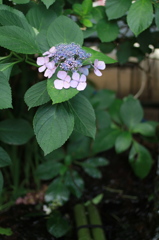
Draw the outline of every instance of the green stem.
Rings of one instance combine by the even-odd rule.
[[[92,239],[90,233],[89,228],[80,228],[81,226],[86,226],[88,225],[88,221],[85,213],[85,209],[83,205],[81,204],[76,204],[74,208],[74,212],[76,223],[77,228],[79,228],[81,229],[78,229],[78,240],[90,240]]]
[[[0,57],[0,60],[4,60],[11,57],[12,56],[12,52],[10,52],[10,54],[4,57]]]
[[[25,62],[33,66],[38,67],[40,67],[38,65],[28,60],[25,60]]]
[[[91,203],[90,203],[87,208],[88,209],[90,224],[94,225],[98,225],[102,227],[102,223],[100,215],[96,206]],[[105,233],[104,235],[104,231],[103,229],[98,227],[95,227],[91,229],[92,231],[93,239],[96,240],[106,240]]]
[[[12,56],[13,55],[21,61],[24,59],[17,54],[18,53],[12,52]]]
[[[10,201],[6,203],[5,204],[0,206],[0,211],[7,209],[16,203],[14,202],[16,201]]]
[[[20,171],[20,166],[19,159],[17,153],[17,146],[13,146],[12,149],[12,164],[11,166],[12,170],[12,174],[13,182],[14,192],[16,193],[17,190],[19,185]]]

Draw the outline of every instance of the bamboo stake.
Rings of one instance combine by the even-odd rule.
[[[74,212],[76,223],[77,228],[79,228],[78,230],[78,240],[92,240],[90,233],[90,232],[89,228],[86,227],[80,228],[82,226],[87,226],[88,224],[88,222],[87,217],[85,213],[85,209],[83,205],[81,204],[76,204],[74,208]],[[101,238],[100,240],[102,240]]]
[[[96,206],[91,203],[90,203],[87,208],[88,210],[90,224],[94,225],[95,226],[102,226],[102,223],[100,215]],[[104,230],[102,228],[98,227],[95,227],[91,229],[93,237],[94,240],[106,240],[105,233],[104,235]]]

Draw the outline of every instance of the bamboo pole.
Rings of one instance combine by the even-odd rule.
[[[91,228],[92,234],[94,240],[106,240],[105,233],[104,235],[104,230],[101,228],[97,226],[101,226],[102,228],[102,223],[100,215],[96,206],[91,203],[87,206],[89,218],[89,221],[92,226],[94,225],[95,226]]]
[[[85,209],[83,205],[81,204],[76,204],[74,208],[74,212],[76,223],[77,228],[79,228],[78,231],[78,240],[92,240],[90,233],[90,231],[88,227],[87,229],[88,222],[87,217],[85,213]],[[86,226],[87,227],[82,227],[82,226]],[[101,238],[100,240],[102,240]]]

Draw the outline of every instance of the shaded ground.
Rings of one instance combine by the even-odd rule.
[[[108,240],[157,240],[158,238],[154,238],[155,234],[155,229],[158,223],[156,216],[159,197],[158,198],[159,189],[158,191],[159,181],[156,175],[156,163],[155,163],[148,177],[143,180],[138,179],[133,173],[127,160],[125,155],[117,155],[110,151],[104,154],[110,161],[110,165],[102,169],[103,175],[103,180],[96,180],[86,177],[86,185],[87,189],[84,195],[83,201],[90,199],[101,193],[105,194],[101,202],[98,206],[101,214],[104,229]],[[41,215],[41,213],[36,207],[27,205],[28,206],[21,205],[12,207],[9,211],[1,213],[0,222],[0,227],[10,227],[14,234],[11,236],[4,236],[0,235],[0,240],[51,240],[56,239],[47,232],[45,224],[46,220],[46,217]],[[72,240],[77,239],[74,221],[73,210],[72,206],[76,203],[75,199],[71,198],[70,202],[65,205],[61,210],[63,213],[67,213],[70,217],[73,227],[73,233],[66,237],[60,238],[60,240]],[[35,213],[40,215],[38,216],[33,214]]]

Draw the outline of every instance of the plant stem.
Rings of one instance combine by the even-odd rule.
[[[74,212],[76,223],[77,228],[79,228],[81,229],[78,229],[78,240],[92,240],[90,234],[89,228],[82,228],[79,227],[86,226],[88,225],[88,221],[85,213],[85,209],[83,205],[81,204],[76,204],[74,208]],[[101,238],[100,240],[102,240]]]
[[[13,52],[12,53],[15,57],[19,59],[19,61],[22,61],[24,59],[17,54],[18,53]]]
[[[100,215],[96,206],[91,203],[90,203],[87,208],[88,209],[90,224],[94,225],[98,225],[102,227],[102,223]],[[102,228],[96,227],[91,229],[92,231],[93,239],[96,240],[106,240],[105,233],[104,235],[104,230]]]

